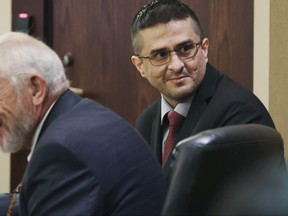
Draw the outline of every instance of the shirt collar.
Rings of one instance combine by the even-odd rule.
[[[45,114],[37,128],[33,137],[32,142],[31,150],[27,158],[28,163],[29,162],[31,158],[35,148],[37,141],[39,137],[40,132],[47,117],[50,112],[56,101],[56,99],[51,105]]]
[[[193,95],[181,103],[177,104],[177,105],[174,110],[175,111],[185,117],[187,116],[188,112],[193,100],[194,96],[194,93]],[[174,109],[169,105],[169,104],[164,98],[162,94],[161,96],[161,124],[163,123],[163,119],[166,113]]]

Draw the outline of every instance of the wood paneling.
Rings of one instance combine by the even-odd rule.
[[[209,62],[222,71],[251,90],[253,89],[253,22],[254,0],[182,0],[193,8],[198,15],[206,36],[210,40],[209,53]]]
[[[54,1],[54,23],[58,24],[54,26],[53,33],[53,46],[59,55],[62,56],[69,52],[73,55],[75,61],[74,65],[66,68],[67,74],[71,81],[73,87],[83,88],[85,96],[92,98],[108,107],[122,116],[128,121],[133,123],[137,115],[154,99],[160,94],[148,86],[146,81],[142,80],[132,64],[130,60],[132,53],[130,42],[130,23],[136,8],[143,4],[142,3],[126,4],[127,0],[108,1],[106,0],[99,1],[89,0],[83,1],[80,5],[78,0],[63,0],[61,1]]]

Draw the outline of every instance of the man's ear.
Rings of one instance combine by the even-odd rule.
[[[131,57],[131,60],[134,65],[140,73],[142,77],[146,78],[145,77],[145,73],[143,69],[143,64],[142,60],[138,57],[134,55]]]
[[[29,82],[30,94],[32,98],[32,101],[35,106],[40,105],[44,100],[46,96],[47,92],[47,87],[46,82],[42,76],[38,75],[34,75],[30,77]]]
[[[202,44],[202,50],[205,57],[206,61],[208,61],[208,56],[209,42],[208,38],[204,38]]]

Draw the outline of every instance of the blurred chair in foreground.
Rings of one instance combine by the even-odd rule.
[[[163,216],[173,215],[177,216],[192,215],[214,215],[220,212],[225,212],[221,206],[222,193],[227,191],[229,185],[235,182],[235,177],[240,182],[245,182],[245,186],[248,187],[247,183],[258,179],[265,172],[270,173],[272,166],[274,173],[286,173],[286,169],[284,157],[283,142],[281,135],[274,129],[266,126],[253,124],[229,126],[205,131],[179,142],[173,152],[173,161],[170,168],[170,177],[168,190],[162,213]],[[245,172],[256,165],[262,167],[253,171],[246,175]]]
[[[254,216],[258,215],[265,216],[281,216],[288,215],[288,181],[287,172],[279,172],[279,167],[273,163],[273,157],[265,163],[260,163],[253,166],[243,173],[235,177],[217,197],[213,207],[211,208],[210,215],[233,216]]]

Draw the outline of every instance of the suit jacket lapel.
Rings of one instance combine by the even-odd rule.
[[[185,120],[179,133],[176,139],[176,143],[195,134],[196,133],[195,128],[197,128],[197,123],[198,125],[199,120],[205,111],[217,87],[219,74],[213,67],[208,64],[207,65],[205,76],[203,81],[201,85],[195,94],[195,96],[191,106],[189,110]],[[164,174],[166,178],[169,178],[169,166],[171,163],[172,154],[170,154],[167,160],[166,165],[168,166],[164,166]]]
[[[207,104],[205,101],[205,99],[200,96],[199,96],[194,99],[193,104],[190,108],[187,116],[178,135],[176,139],[176,143],[192,135],[193,134],[193,130],[205,110],[207,106]]]
[[[42,128],[38,139],[40,138],[42,134],[45,130],[50,124],[50,123],[60,115],[64,113],[65,111],[69,109],[81,100],[82,98],[75,94],[69,90],[68,90],[62,94],[58,99],[51,110],[47,117],[47,118],[44,123]]]
[[[162,162],[162,136],[161,117],[161,101],[160,99],[157,103],[157,108],[155,118],[153,119],[151,131],[151,145],[152,149],[160,163]]]
[[[213,67],[208,64],[207,63],[207,67],[204,79],[201,85],[195,95],[195,97],[189,110],[187,115],[187,119],[185,121],[177,138],[177,141],[179,141],[192,135],[193,135],[199,131],[195,131],[195,127],[196,128],[198,123],[206,109],[209,104],[210,101],[215,92],[219,82],[219,74]]]

